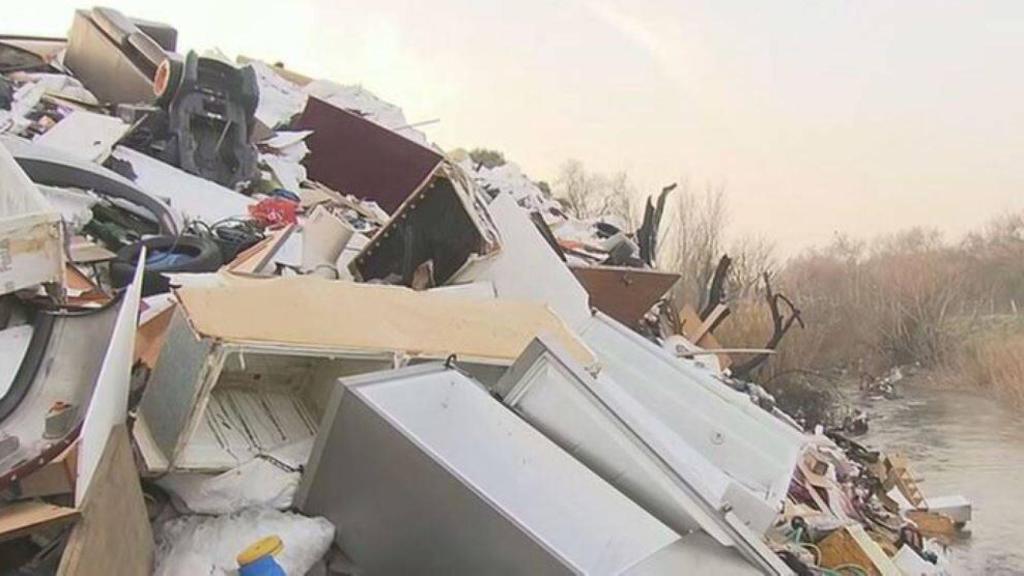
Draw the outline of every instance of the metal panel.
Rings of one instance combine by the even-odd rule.
[[[140,403],[139,412],[145,419],[153,439],[166,457],[172,458],[182,431],[186,426],[198,397],[200,386],[209,367],[208,362],[212,347],[211,340],[204,338],[199,338],[192,330],[182,311],[178,307],[173,315],[162,350]]]
[[[733,540],[721,526],[717,511],[697,490],[687,485],[619,418],[614,409],[599,397],[593,378],[553,343],[540,338],[533,341],[493,390],[508,405],[544,434],[681,535],[704,529],[723,545],[732,545]]]
[[[801,432],[764,411],[747,397],[716,380],[711,373],[681,361],[603,314],[597,314],[580,334],[598,357],[605,373],[619,383],[626,394],[652,414],[663,429],[659,433],[667,444],[682,443],[773,506],[778,506],[786,495],[799,455],[807,440]],[[710,486],[721,496],[727,485]]]
[[[662,576],[686,574],[724,576],[747,576],[761,573],[741,557],[730,550],[717,545],[711,537],[702,533],[695,533],[680,540],[626,571],[623,576]]]
[[[722,566],[735,565],[740,553],[749,559],[748,570],[755,572],[754,565],[771,573],[788,573],[758,536],[747,530],[736,530],[721,510],[722,501],[707,493],[706,485],[693,485],[714,471],[714,467],[677,443],[656,452],[635,429],[637,422],[652,424],[655,417],[636,404],[628,402],[628,396],[612,393],[622,389],[608,377],[594,378],[553,343],[537,338],[495,387],[495,393],[538,429],[660,520],[681,534],[702,530],[715,538],[718,547],[735,546],[733,552],[718,552],[718,556],[734,558]]]
[[[679,537],[489,396],[483,388],[459,372],[435,364],[345,380],[328,407],[296,500],[305,513],[324,515],[337,526],[336,541],[366,574],[549,574],[572,573],[619,574],[677,541]]]

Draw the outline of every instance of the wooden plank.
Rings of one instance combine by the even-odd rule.
[[[95,475],[81,507],[82,518],[71,532],[57,572],[61,576],[124,576],[147,575],[151,573],[154,555],[153,536],[125,425],[120,423],[112,429]]]
[[[74,491],[74,485],[77,472],[77,440],[55,458],[48,462],[44,466],[18,481],[17,488],[19,498],[29,498],[71,493]]]
[[[956,534],[956,529],[955,522],[949,517],[943,514],[922,510],[910,510],[906,512],[907,518],[913,521],[917,526],[923,536],[940,539],[946,543],[950,543]]]
[[[374,352],[402,351],[422,357],[443,358],[454,353],[461,359],[475,359],[501,363],[513,361],[538,334],[551,334],[579,361],[586,365],[595,363],[594,356],[557,315],[544,305],[508,299],[482,300],[460,299],[429,292],[418,292],[402,287],[332,281],[313,276],[278,277],[271,279],[253,279],[231,276],[227,287],[182,287],[176,292],[195,331],[202,335],[229,341],[257,342]]]
[[[232,273],[244,275],[260,275],[296,228],[295,224],[292,224],[271,232],[262,240],[238,254],[233,261],[226,265],[226,269]]]
[[[696,311],[689,304],[685,304],[679,309],[678,314],[682,325],[681,335],[685,337],[695,344],[707,350],[712,351],[723,348],[721,344],[713,334],[709,333],[703,334],[701,338],[701,344],[697,344],[691,337],[691,333],[695,335],[703,324],[700,319]],[[728,354],[722,353],[718,353],[719,364],[723,370],[727,368],[731,365],[731,358]]]
[[[156,362],[160,355],[168,327],[173,316],[176,306],[172,306],[159,313],[137,329],[134,353],[134,360],[142,363],[151,368],[155,367]]]
[[[693,340],[694,344],[700,346],[704,338],[710,334],[711,329],[722,315],[728,312],[728,307],[722,304],[718,304],[712,311],[706,319],[702,323],[694,335]]]
[[[861,525],[851,525],[837,530],[817,544],[821,552],[820,565],[826,568],[835,568],[846,565],[854,565],[863,568],[870,576],[901,576],[901,572],[879,546],[871,539]]]
[[[73,508],[62,507],[39,501],[23,501],[0,508],[0,542],[26,535],[41,529],[57,526],[75,520],[78,516],[78,511]]]

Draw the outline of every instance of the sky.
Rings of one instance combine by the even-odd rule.
[[[590,170],[609,173],[626,171],[641,193],[654,192],[667,182],[684,181],[693,187],[724,186],[729,198],[732,236],[747,234],[770,238],[784,254],[829,241],[838,232],[864,238],[915,226],[935,227],[952,239],[998,215],[1024,208],[1024,3],[1013,1],[788,1],[586,0],[491,2],[465,0],[341,2],[326,0],[263,2],[223,0],[103,1],[129,15],[170,23],[179,29],[179,48],[212,49],[278,62],[306,75],[359,84],[403,108],[409,121],[441,120],[422,129],[443,149],[481,147],[497,148],[535,179],[554,180],[566,159],[577,158]],[[6,2],[0,33],[65,35],[79,1]]]

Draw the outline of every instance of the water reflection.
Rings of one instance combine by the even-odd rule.
[[[969,525],[970,537],[952,545],[956,574],[1024,574],[1024,413],[1001,404],[976,391],[937,389],[921,384],[909,384],[900,388],[905,399],[892,401],[882,400],[870,402],[871,430],[864,439],[867,444],[888,451],[900,451],[906,455],[916,476],[924,480],[921,485],[925,495],[964,494],[973,504],[973,518]]]

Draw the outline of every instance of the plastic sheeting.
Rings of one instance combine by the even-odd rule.
[[[248,509],[234,514],[223,516],[183,516],[164,523],[157,529],[157,546],[154,575],[159,576],[224,576],[237,574],[236,555],[263,537],[277,534],[281,539],[285,548],[274,559],[288,575],[304,575],[328,550],[334,534],[334,527],[327,519],[264,509]]]
[[[191,512],[206,514],[229,514],[248,508],[271,508],[283,511],[291,506],[301,475],[300,470],[305,464],[312,448],[313,438],[309,438],[273,451],[266,457],[257,457],[233,469],[218,475],[192,474],[167,475],[158,481],[161,486],[181,499]]]

